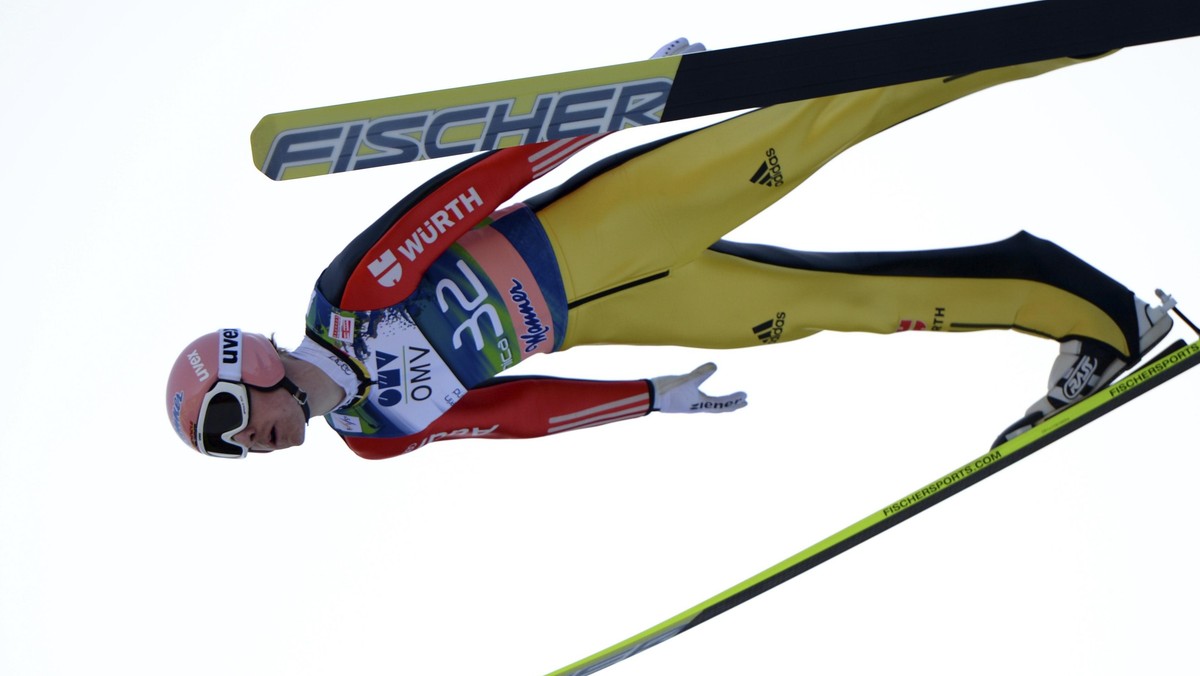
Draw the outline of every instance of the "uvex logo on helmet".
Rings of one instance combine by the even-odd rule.
[[[222,343],[221,356],[223,364],[235,364],[240,361],[241,345],[241,335],[239,330],[235,329],[226,329],[222,331]]]
[[[243,333],[238,329],[221,329],[220,334],[220,340],[219,355],[220,363],[218,371],[219,380],[238,382],[242,381],[243,372]]]
[[[199,382],[203,383],[212,376],[207,369],[198,350],[193,350],[186,355],[187,360],[191,366]]]

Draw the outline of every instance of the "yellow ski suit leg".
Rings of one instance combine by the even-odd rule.
[[[595,298],[570,310],[584,329],[570,336],[583,336],[588,344],[608,343],[730,348],[798,339],[821,330],[890,333],[909,330],[962,331],[1003,328],[1058,339],[1074,336],[1092,337],[1114,346],[1126,344],[1127,338],[1110,313],[1128,317],[1128,324],[1136,325],[1131,292],[1056,245],[1023,232],[1004,241],[980,246],[930,251],[883,253],[808,253],[760,245],[720,242],[664,277]]]
[[[1077,58],[1047,61],[773,106],[619,154],[530,202],[555,248],[570,305],[564,349],[573,345],[605,343],[737,347],[761,341],[754,329],[780,314],[786,316],[782,333],[772,329],[771,339],[794,339],[822,330],[893,332],[907,326],[959,330],[1007,326],[1058,339],[1073,335],[1096,338],[1129,355],[1133,298],[1124,288],[1053,245],[1024,235],[989,247],[887,255],[882,269],[862,265],[867,254],[805,254],[767,248],[740,248],[719,238],[776,201],[845,149],[889,127],[981,89],[1077,63]],[[1088,285],[1072,284],[1052,269],[1059,264],[1087,272]],[[991,264],[987,269],[954,263],[964,256],[984,256]],[[1039,251],[1039,265],[1022,264],[1027,249]]]

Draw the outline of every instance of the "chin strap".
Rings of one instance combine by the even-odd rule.
[[[301,407],[303,411],[306,424],[311,419],[311,413],[308,401],[308,394],[297,386],[289,379],[284,377],[277,387],[281,387],[289,392],[293,398]]]

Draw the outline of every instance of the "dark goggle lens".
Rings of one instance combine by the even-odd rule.
[[[232,431],[237,431],[244,427],[246,423],[241,402],[234,394],[226,392],[216,393],[209,401],[204,418],[201,434],[204,450],[207,454],[241,458],[245,452],[242,446],[225,441],[221,436]]]

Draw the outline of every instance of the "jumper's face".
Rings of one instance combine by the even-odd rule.
[[[247,427],[234,436],[235,440],[247,446],[251,452],[269,452],[302,444],[305,438],[306,422],[302,408],[285,388],[277,388],[269,391],[250,389],[250,415]]]

